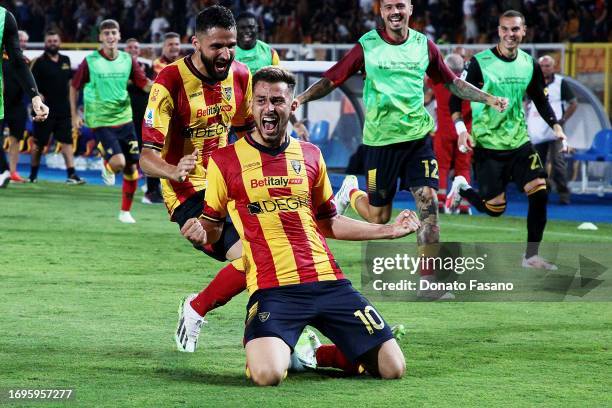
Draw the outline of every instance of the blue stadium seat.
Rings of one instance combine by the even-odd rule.
[[[581,161],[581,170],[582,184],[581,189],[583,193],[587,191],[588,185],[588,178],[587,163],[592,161],[599,162],[612,162],[612,129],[602,129],[596,134],[594,139],[590,148],[584,151],[580,151],[573,155],[574,160]],[[605,188],[609,183],[608,176],[607,178],[608,172],[606,172],[606,177],[604,177],[602,188]]]
[[[587,161],[612,161],[612,129],[602,129],[595,135],[591,147],[585,151],[580,152],[580,151],[573,155],[574,160]]]
[[[313,124],[309,127],[310,137],[310,142],[317,145],[321,148],[327,144],[329,140],[329,122],[325,120],[321,120]]]
[[[317,145],[321,148],[326,145],[329,141],[329,122],[325,120],[321,120],[321,121],[310,123],[308,127],[308,131],[310,135],[310,142]],[[291,137],[297,138],[297,134],[294,129],[291,133]]]

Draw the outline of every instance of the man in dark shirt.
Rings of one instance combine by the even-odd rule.
[[[40,91],[51,111],[50,116],[46,121],[34,124],[34,142],[31,160],[31,172],[29,178],[30,182],[36,182],[37,180],[41,156],[52,134],[57,143],[61,143],[61,151],[66,165],[67,173],[66,184],[77,185],[86,183],[76,173],[74,163],[74,157],[72,131],[69,100],[69,84],[72,77],[71,63],[69,57],[59,53],[61,42],[59,34],[54,31],[47,31],[44,40],[44,53],[33,61],[31,69]]]
[[[34,79],[25,62],[19,45],[17,24],[13,15],[3,7],[0,7],[0,21],[4,21],[3,28],[0,32],[0,48],[6,52],[17,81],[24,90],[32,102],[32,106],[35,114],[34,121],[40,121],[45,120],[49,113],[49,108],[43,103],[36,86]],[[10,173],[3,147],[3,138],[0,132],[0,188],[5,188],[10,180]],[[4,100],[0,98],[0,120],[4,120]],[[2,88],[3,82],[0,78],[0,89]]]
[[[25,136],[27,117],[27,107],[28,103],[25,94],[16,77],[7,55],[3,55],[3,68],[5,88],[4,89],[4,98],[5,114],[3,126],[0,132],[4,133],[4,128],[8,128],[9,132],[7,137],[10,178],[11,182],[16,183],[23,183],[27,181],[19,175],[17,168],[19,159],[20,147]],[[26,31],[18,30],[19,47],[22,51],[26,48],[29,37]],[[30,62],[27,57],[23,56],[25,62],[28,66]]]

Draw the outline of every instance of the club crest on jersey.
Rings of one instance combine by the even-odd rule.
[[[232,91],[233,93],[232,87],[223,87],[223,94],[225,99],[227,100],[231,100],[232,98]]]
[[[301,162],[297,160],[291,160],[290,162],[292,167],[295,172],[298,176],[301,170]]]
[[[258,315],[259,319],[262,323],[267,321],[269,319],[270,313],[271,312],[259,312]]]

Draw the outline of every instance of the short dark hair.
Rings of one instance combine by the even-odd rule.
[[[285,69],[278,66],[266,66],[257,71],[253,76],[252,81],[252,85],[255,89],[256,84],[261,81],[269,83],[277,83],[282,82],[287,84],[292,93],[294,89],[296,84],[296,79],[294,75],[290,72]]]
[[[45,31],[44,37],[53,36],[58,35],[59,37],[59,33],[56,31],[52,29]]]
[[[207,31],[212,28],[221,28],[229,30],[236,27],[236,23],[232,13],[228,8],[218,5],[213,5],[202,10],[196,17],[195,32],[198,33],[202,33]]]
[[[521,12],[514,10],[508,10],[501,14],[499,18],[501,21],[501,18],[511,18],[520,17],[522,21],[522,22],[524,25],[526,20],[525,17]]]
[[[100,32],[107,29],[115,29],[119,30],[119,24],[116,20],[112,19],[107,19],[100,22],[99,27],[98,26]]]
[[[174,32],[168,32],[163,35],[162,40],[165,41],[169,39],[179,38],[180,40],[180,36],[178,33]]]
[[[246,12],[241,12],[236,18],[236,22],[238,22],[245,19],[254,19],[257,21],[258,19],[256,15],[251,12],[245,11]]]

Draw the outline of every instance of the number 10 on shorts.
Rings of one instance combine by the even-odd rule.
[[[369,334],[374,334],[374,329],[378,330],[382,330],[385,326],[385,322],[375,309],[369,305],[364,308],[364,311],[358,310],[354,311],[354,316],[358,317],[364,324]]]

